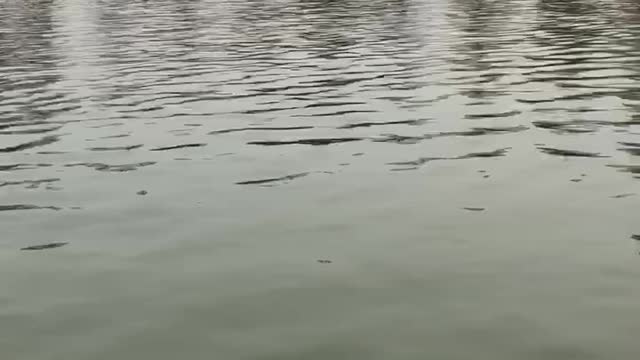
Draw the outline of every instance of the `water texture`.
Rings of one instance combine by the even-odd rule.
[[[0,2],[0,306],[0,358],[13,360],[336,359],[396,360],[639,359],[640,314],[640,3],[634,0],[87,0],[6,0]]]

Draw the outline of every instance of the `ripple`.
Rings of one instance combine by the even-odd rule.
[[[0,187],[10,186],[21,185],[28,185],[27,188],[36,188],[40,185],[46,183],[50,183],[57,182],[61,180],[60,178],[49,178],[47,179],[32,180],[10,181],[6,181],[0,182]]]
[[[43,167],[50,167],[54,165],[50,164],[43,164],[45,163],[38,164],[34,164],[18,163],[20,164],[0,165],[0,171],[5,171],[24,170],[28,170],[35,169]]]
[[[78,163],[68,164],[64,167],[72,167],[83,166],[95,169],[95,170],[103,172],[123,172],[134,171],[142,167],[145,167],[157,164],[153,161],[147,161],[143,162],[126,164],[111,165],[102,163]]]
[[[298,130],[302,130],[313,129],[313,126],[291,126],[289,127],[254,127],[236,128],[217,130],[209,132],[208,134],[213,135],[231,133],[237,132],[254,131],[281,131]]]
[[[178,149],[187,148],[203,147],[207,145],[206,143],[190,143],[188,144],[183,144],[170,146],[154,148],[155,149],[150,149],[150,151],[165,151]]]
[[[252,145],[271,146],[290,145],[299,144],[304,145],[321,146],[339,143],[353,142],[358,141],[364,140],[364,138],[350,137],[345,137],[343,138],[322,138],[300,139],[296,140],[274,141],[253,141],[246,143]]]
[[[341,129],[349,129],[365,127],[379,126],[396,125],[419,125],[424,124],[427,120],[420,119],[418,120],[401,120],[397,121],[377,122],[365,122],[355,123],[344,125],[337,128]]]
[[[625,148],[619,148],[618,150],[625,152],[634,156],[640,156],[640,148],[636,147],[629,147]]]
[[[53,126],[55,127],[50,127],[39,129],[30,129],[18,130],[4,131],[0,131],[0,135],[12,135],[33,134],[38,134],[47,133],[59,130],[62,126]]]
[[[0,205],[0,211],[11,211],[34,210],[52,210],[57,211],[62,210],[62,208],[54,206],[42,206],[27,204],[15,204],[11,205]]]
[[[602,158],[609,157],[598,153],[589,152],[574,150],[560,149],[556,148],[546,147],[538,147],[538,149],[547,154],[558,156],[569,157],[583,157],[598,158]]]
[[[467,119],[478,119],[495,118],[499,118],[515,116],[516,115],[521,114],[521,111],[513,110],[514,111],[510,111],[498,113],[473,114],[469,114],[465,115],[466,120]]]
[[[129,151],[135,149],[141,148],[144,144],[136,144],[134,145],[121,146],[105,147],[94,147],[88,148],[88,150],[93,151]]]
[[[42,250],[58,248],[64,246],[68,244],[67,242],[55,242],[53,243],[44,244],[38,245],[34,245],[21,248],[20,250]]]
[[[45,136],[43,138],[29,142],[13,146],[2,148],[0,148],[0,153],[18,152],[21,151],[33,148],[45,146],[59,141],[60,140],[59,136]]]
[[[627,172],[635,175],[638,174],[640,175],[640,165],[622,165],[614,164],[612,165],[607,165],[608,167],[615,168],[622,172]],[[636,178],[640,178],[640,177],[636,176]]]
[[[395,162],[391,162],[387,164],[390,165],[411,166],[414,170],[419,166],[420,166],[432,161],[449,160],[459,160],[479,158],[489,158],[500,157],[505,156],[510,148],[495,149],[497,150],[478,152],[474,152],[454,157],[422,157],[415,160],[407,161]]]
[[[566,121],[562,122],[546,121],[534,121],[533,125],[539,128],[552,130],[559,133],[589,133],[597,131],[597,126],[600,125],[598,122],[580,121]]]
[[[625,198],[637,195],[634,193],[622,193],[624,194],[620,194],[616,195],[610,197],[613,198],[618,199],[622,198]]]
[[[341,111],[336,111],[332,112],[316,114],[300,115],[294,115],[297,117],[327,117],[338,116],[354,114],[360,114],[373,113],[378,112],[375,110],[339,110]]]
[[[302,173],[287,175],[281,177],[261,179],[236,182],[237,185],[259,185],[277,182],[287,182],[299,178],[307,176],[310,173],[306,172]]]
[[[525,126],[508,126],[506,127],[474,127],[470,130],[462,131],[440,132],[438,133],[426,134],[419,136],[408,136],[392,134],[384,134],[378,137],[373,138],[372,141],[377,142],[387,142],[401,144],[414,144],[423,140],[434,139],[444,137],[469,137],[489,135],[497,135],[521,132],[529,129]]]

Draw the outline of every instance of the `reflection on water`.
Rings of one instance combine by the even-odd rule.
[[[477,359],[635,359],[638,303],[638,200],[640,173],[640,6],[633,0],[344,0],[215,0],[79,1],[28,0],[0,2],[0,226],[0,271],[5,274],[0,313],[0,349],[10,359],[173,359],[177,357],[241,359],[421,359],[425,358]]]

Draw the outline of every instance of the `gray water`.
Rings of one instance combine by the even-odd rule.
[[[10,360],[191,359],[393,359],[493,360],[536,359],[637,359],[640,355],[640,245],[640,218],[640,4],[633,0],[324,0],[146,0],[3,0],[0,9],[0,358]],[[28,251],[20,249],[53,243],[61,246]]]

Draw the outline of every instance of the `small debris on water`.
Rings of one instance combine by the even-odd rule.
[[[40,250],[51,249],[61,247],[68,244],[67,242],[56,242],[52,243],[39,245],[35,245],[22,248],[19,250]]]
[[[583,179],[575,178],[573,179],[569,180],[571,181],[574,182],[578,183],[576,182],[581,182],[582,180]]]
[[[316,261],[319,263],[324,264],[328,264],[333,263],[331,262],[333,261],[324,259],[320,259]]]
[[[145,190],[141,190],[139,191],[135,194],[143,196],[148,194],[149,193]]]
[[[630,237],[634,240],[640,241],[640,235],[638,234],[634,234]]]

